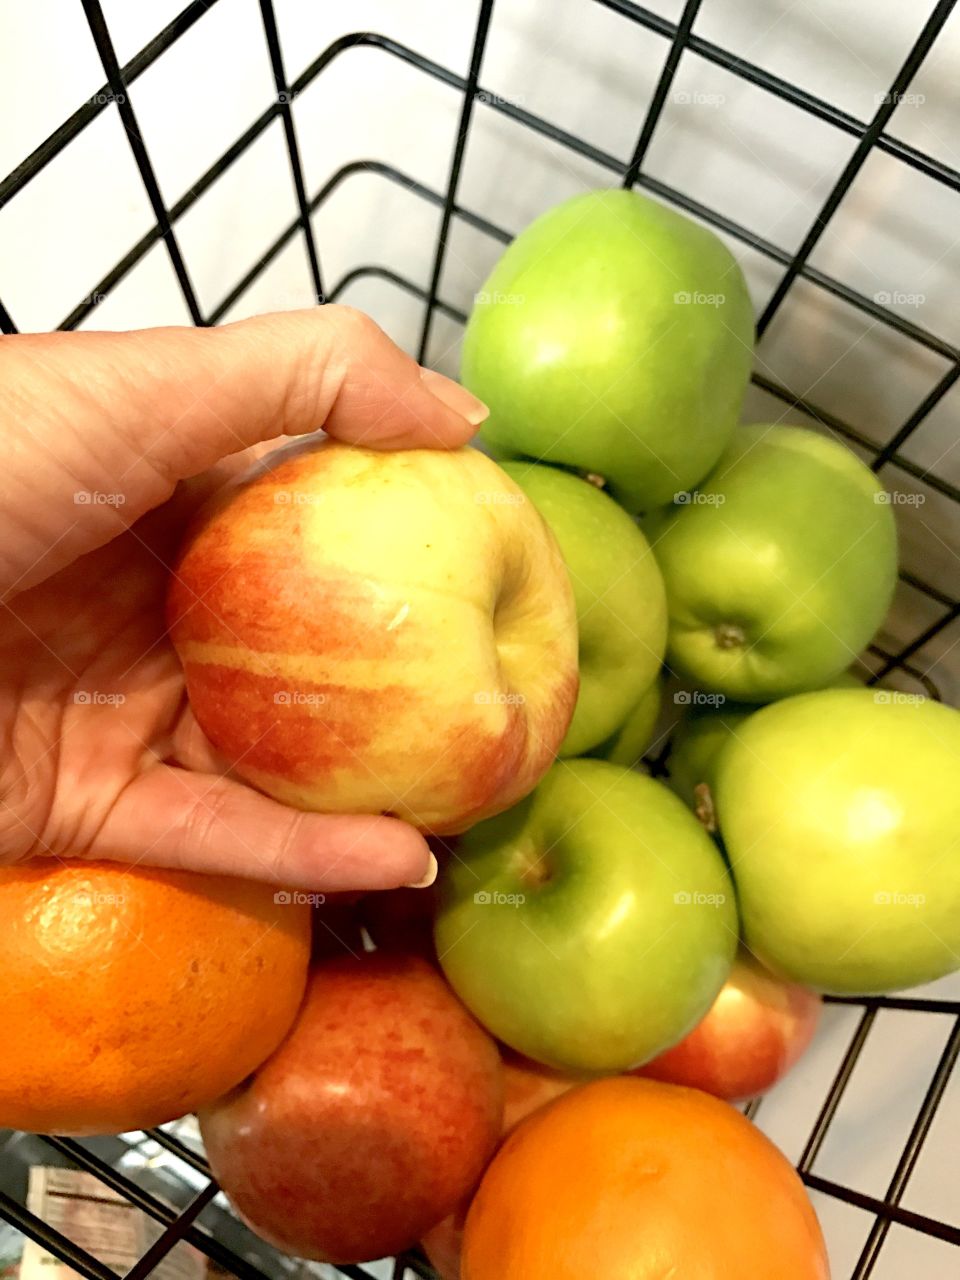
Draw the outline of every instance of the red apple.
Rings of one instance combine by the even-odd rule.
[[[503,1065],[504,1093],[504,1112],[502,1140],[528,1115],[584,1081],[577,1076],[554,1069],[526,1058],[504,1046],[501,1050]]]
[[[728,980],[708,1013],[683,1040],[631,1074],[700,1089],[728,1101],[744,1100],[761,1094],[781,1079],[806,1050],[816,1030],[822,1003],[818,995],[804,987],[782,981],[766,970],[741,947]]]
[[[182,662],[192,711],[208,738],[242,778],[284,803],[320,812],[391,813],[435,834],[455,833],[516,803],[536,786],[564,737],[578,693],[577,626],[570,579],[552,533],[519,488],[491,459],[473,449],[378,451],[310,438],[279,449],[216,496],[184,543],[171,582],[167,614],[171,637]]]
[[[528,1115],[580,1083],[577,1078],[525,1058],[506,1047],[502,1047],[504,1091],[504,1120],[501,1141]],[[421,1244],[432,1266],[443,1280],[460,1280],[460,1260],[463,1230],[472,1195],[465,1198],[454,1212],[423,1235]]]
[[[211,1169],[242,1219],[260,1236],[288,1254],[338,1263],[369,1261],[412,1246],[429,1226],[451,1212],[476,1183],[498,1140],[502,1123],[502,1071],[495,1043],[471,1018],[433,967],[421,958],[377,953],[315,965],[300,1014],[285,1042],[256,1074],[199,1117]]]

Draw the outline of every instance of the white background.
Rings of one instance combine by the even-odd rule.
[[[856,141],[688,52],[646,160],[645,171],[789,251],[798,246]],[[115,108],[110,107],[0,214],[0,295],[20,329],[41,330],[57,326],[152,225],[151,212]],[[574,132],[623,161],[629,156],[668,47],[665,40],[588,0],[498,0],[480,82],[485,90]],[[813,265],[867,295],[897,295],[892,307],[948,342],[959,343],[960,197],[875,150],[812,257]],[[933,0],[705,0],[695,32],[868,122],[931,9]],[[256,0],[222,0],[132,86],[129,95],[169,208],[276,96]],[[459,95],[378,49],[344,51],[293,103],[309,195],[343,164],[358,159],[384,161],[439,192],[445,187],[460,105]],[[947,362],[801,280],[759,348],[757,368],[877,440],[888,438],[947,369]],[[947,1018],[886,1012],[880,1015],[815,1168],[823,1176],[881,1198],[950,1027]],[[1,0],[0,176],[13,168],[104,82],[80,5],[73,0]],[[203,310],[212,311],[296,214],[281,124],[277,121],[177,224],[176,231]],[[512,234],[559,199],[593,186],[615,184],[616,176],[527,131],[482,104],[476,108],[458,200]],[[350,176],[313,218],[327,290],[360,264],[388,267],[427,287],[439,212],[409,191],[373,173]],[[472,0],[350,0],[275,0],[288,79],[293,79],[339,34],[367,29],[382,32],[464,75],[477,11]],[[957,92],[960,22],[957,12],[893,118],[890,133],[958,169]],[[810,1056],[761,1109],[759,1122],[796,1159],[856,1021],[856,1011],[833,1008]],[[954,506],[895,467],[883,472],[888,488],[924,501],[898,507],[905,565],[933,585],[957,592],[960,526]],[[119,328],[189,322],[166,252],[158,245],[92,313],[88,327]],[[960,1224],[960,1088],[951,1089],[904,1196],[904,1206]],[[302,242],[298,236],[226,317],[311,304],[313,292]],[[441,288],[441,298],[464,311],[499,252],[495,241],[455,220]],[[935,1280],[958,1275],[957,1251],[895,1227],[873,1274],[877,1280],[916,1274]],[[955,387],[903,449],[908,458],[960,484],[957,420],[960,389]],[[103,0],[120,62],[128,60],[179,11],[185,0]],[[369,311],[405,346],[416,349],[422,305],[383,280],[361,280],[343,298]],[[873,1220],[860,1210],[817,1197],[839,1278],[849,1273]],[[960,692],[960,624],[953,624],[914,659],[954,702]],[[936,619],[941,608],[903,585],[881,642],[894,649]],[[732,240],[760,311],[781,268]],[[439,317],[429,361],[455,373],[459,328]],[[746,418],[802,421],[779,401],[753,390]],[[650,0],[650,9],[676,20],[681,0]]]

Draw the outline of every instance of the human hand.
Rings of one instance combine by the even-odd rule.
[[[452,381],[420,369],[368,318],[347,308],[329,307],[267,316],[217,329],[162,329],[120,334],[92,333],[25,335],[0,338],[0,662],[0,865],[39,855],[97,858],[239,875],[314,890],[374,889],[419,882],[435,867],[424,838],[394,817],[301,814],[232,779],[191,715],[178,662],[165,634],[163,613],[168,571],[186,522],[199,502],[281,439],[323,429],[342,440],[384,449],[462,446],[486,415],[482,404]]]

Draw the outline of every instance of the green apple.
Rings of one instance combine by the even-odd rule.
[[[504,462],[503,468],[543,516],[560,547],[573,587],[579,638],[579,692],[572,721],[560,748],[560,755],[578,757],[614,733],[660,670],[666,643],[666,603],[662,578],[647,541],[635,523],[611,497],[580,476],[551,467],[522,462]]]
[[[832,689],[793,697],[759,710],[741,724],[717,763],[716,798],[719,823],[737,887],[746,944],[761,962],[785,978],[833,993],[876,994],[924,983],[960,968],[960,789],[960,712],[933,701],[891,691]]]
[[[709,832],[716,830],[713,800],[716,767],[721,752],[746,719],[759,710],[755,704],[726,700],[720,695],[678,692],[674,698],[687,708],[673,733],[667,764],[668,775],[667,784],[693,811]],[[862,682],[850,673],[844,673],[828,687],[862,688]]]
[[[461,378],[492,409],[481,435],[497,457],[523,457],[565,465],[604,476],[615,497],[633,512],[662,504],[699,482],[720,457],[737,421],[750,370],[754,337],[753,310],[737,260],[712,231],[654,200],[629,190],[599,190],[572,198],[541,216],[511,243],[477,296],[464,338]]]
[[[670,621],[667,663],[702,690],[750,702],[763,702],[794,693],[823,688],[869,643],[887,612],[896,583],[896,533],[892,509],[877,478],[849,449],[819,434],[797,426],[741,426],[719,465],[692,496],[666,519],[653,546],[666,583]]]
[[[637,766],[653,742],[662,702],[663,686],[662,678],[658,675],[643,693],[621,726],[607,739],[587,754],[629,768]]]
[[[732,886],[717,848],[682,803],[657,781],[603,761],[581,760],[557,763],[530,798],[497,819],[479,824],[463,836],[442,874],[435,938],[439,960],[451,985],[474,1015],[495,1035],[522,1054],[554,1067],[581,1073],[620,1071],[648,1060],[683,1037],[709,1007],[727,977],[737,946],[738,922]]]
[[[713,798],[715,768],[721,752],[742,723],[758,710],[755,705],[723,700],[720,704],[691,704],[688,712],[675,728],[666,767],[668,772],[667,785],[695,814],[708,832],[716,832]]]

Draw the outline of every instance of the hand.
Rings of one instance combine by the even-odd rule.
[[[405,356],[370,319],[349,309],[327,306],[309,311],[266,316],[217,329],[162,329],[123,334],[87,333],[13,336],[0,339],[0,849],[0,864],[40,855],[107,859],[244,876],[314,890],[386,888],[421,881],[435,865],[422,835],[396,818],[308,814],[289,809],[231,778],[191,715],[178,662],[164,632],[163,608],[168,572],[186,521],[201,500],[281,439],[324,429],[333,437],[378,448],[457,447],[469,439],[487,411],[465,390]]]

